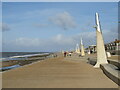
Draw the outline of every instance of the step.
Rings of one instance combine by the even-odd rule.
[[[88,58],[88,63],[92,65],[95,65],[97,60],[92,58]]]
[[[120,61],[111,59],[109,59],[107,60],[109,64],[113,64],[114,65],[120,69]],[[88,58],[88,63],[92,64],[90,65],[95,65],[97,61],[95,58]]]
[[[116,60],[109,59],[108,61],[109,63],[114,65],[118,67],[120,70],[120,61]]]
[[[113,81],[120,86],[120,76],[119,78],[120,73],[120,69],[116,66],[112,64],[101,64],[100,67],[102,69],[106,76],[107,76]]]

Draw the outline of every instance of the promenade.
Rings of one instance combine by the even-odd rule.
[[[74,54],[73,53],[71,57],[69,56],[65,58],[61,56],[56,57],[45,60],[40,61],[33,64],[24,66],[22,67],[7,71],[8,72],[3,72],[2,76],[3,84],[3,88],[118,88],[118,85],[111,80],[103,73],[101,69],[96,69],[91,65],[86,62],[88,57],[79,57],[78,55]]]

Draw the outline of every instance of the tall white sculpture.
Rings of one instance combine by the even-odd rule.
[[[104,43],[102,35],[102,33],[100,25],[99,16],[97,12],[96,14],[96,27],[94,28],[96,28],[97,42],[97,62],[95,66],[93,67],[99,68],[101,63],[102,64],[108,63],[107,60],[107,58],[105,50]]]
[[[85,56],[84,48],[82,40],[82,37],[81,39],[81,56]]]
[[[80,49],[78,44],[76,44],[76,53],[80,53]]]

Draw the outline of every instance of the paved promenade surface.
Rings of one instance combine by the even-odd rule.
[[[61,57],[53,58],[45,60],[29,65],[14,69],[3,73],[3,88],[118,88],[118,85],[116,84],[106,76],[103,73],[101,69],[96,69],[91,65],[86,63],[86,57],[78,57],[78,55],[74,55],[71,57],[65,57],[67,58]]]

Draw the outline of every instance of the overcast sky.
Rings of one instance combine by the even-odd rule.
[[[31,2],[22,2],[24,3],[16,2],[18,3],[12,2],[3,2],[2,7],[2,22],[3,42],[2,40],[3,46],[3,51],[12,52],[16,51],[19,52],[29,52],[27,51],[33,52],[37,52],[55,51],[68,50],[74,50],[77,43],[79,44],[80,43],[80,39],[82,36],[84,46],[87,47],[92,44],[96,44],[96,35],[95,28],[92,27],[95,25],[95,13],[98,12],[100,16],[100,20],[105,43],[111,42],[112,41],[117,38],[118,18],[118,3],[116,2],[112,3],[114,2],[109,3],[109,2],[105,3],[95,2],[97,3],[89,2],[84,3],[82,2],[75,2],[77,3],[69,2],[55,2],[51,3],[45,2],[46,3],[40,2],[35,2],[37,3]]]

